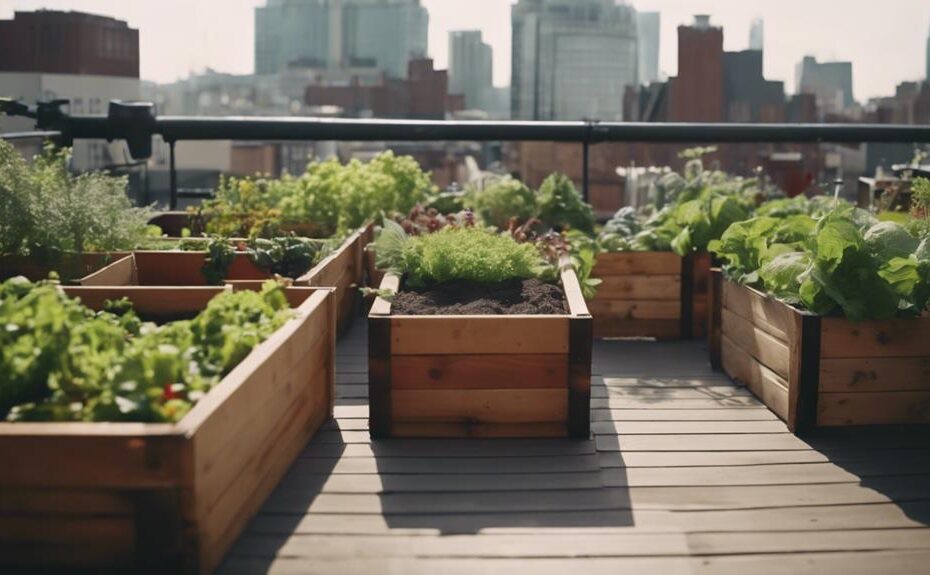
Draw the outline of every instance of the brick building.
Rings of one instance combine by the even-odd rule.
[[[40,10],[35,12],[15,12],[13,20],[0,20],[0,72],[32,72],[55,74],[110,76],[139,78],[139,33],[137,29],[130,28],[126,22],[107,17],[78,12]]]
[[[449,94],[447,70],[435,70],[432,59],[416,59],[409,62],[407,79],[383,77],[380,82],[373,84],[363,84],[355,80],[346,85],[313,84],[306,87],[305,104],[312,106],[339,106],[347,117],[358,117],[367,115],[384,118],[443,119],[447,114],[464,108],[463,96]]]
[[[700,15],[695,17],[695,24],[691,26],[679,26],[678,31],[679,44],[678,49],[678,77],[669,78],[668,121],[677,122],[719,122],[725,119],[724,83],[723,34],[722,28],[710,26],[710,16]]]

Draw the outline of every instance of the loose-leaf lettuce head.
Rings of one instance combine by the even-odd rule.
[[[758,275],[767,291],[790,304],[800,304],[802,300],[800,291],[803,278],[810,268],[812,262],[809,254],[802,252],[791,251],[777,255],[759,269]]]
[[[886,261],[896,258],[906,258],[916,251],[919,241],[907,231],[906,227],[891,221],[883,221],[872,226],[865,232],[864,239],[872,254],[880,261]]]

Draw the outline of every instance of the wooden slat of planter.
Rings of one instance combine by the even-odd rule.
[[[14,424],[0,424],[0,461],[15,461],[17,465],[8,465],[0,475],[0,487],[58,487],[143,488],[178,485],[182,477],[179,454],[184,450],[183,435],[171,425],[124,424],[119,425],[72,423],[18,423]],[[35,452],[44,454],[42,458],[35,457]]]
[[[316,375],[311,369],[315,360],[317,368],[325,370],[331,335],[326,317],[327,293],[321,291],[316,294],[297,311],[303,315],[300,321],[285,326],[263,344],[267,352],[251,355],[231,372],[218,387],[197,404],[184,421],[194,445],[196,459],[193,471],[197,478],[197,501],[194,515],[201,516],[221,494],[218,486],[227,485],[249,459],[255,455],[279,417]]]
[[[722,306],[782,341],[788,341],[788,336],[793,324],[793,311],[783,303],[772,298],[768,298],[758,292],[728,281],[724,281],[722,292]]]
[[[569,314],[575,316],[589,316],[589,312],[577,277],[570,257],[566,255],[561,258],[559,263],[560,269],[560,278],[568,309]]]
[[[336,302],[338,313],[338,324],[340,331],[347,325],[353,314],[358,296],[356,289],[363,285],[363,251],[366,243],[372,232],[372,225],[369,224],[350,235],[337,250],[319,263],[312,269],[297,280],[301,282],[306,282],[312,286],[332,287],[336,288]]]
[[[597,319],[601,317],[613,316],[618,319],[631,320],[679,320],[681,316],[681,307],[679,301],[664,300],[614,300],[596,299],[586,303],[592,315]]]
[[[681,295],[681,275],[639,275],[637,276],[608,276],[602,277],[602,282],[597,288],[597,298],[604,299],[649,300],[680,301]]]
[[[722,354],[722,365],[725,371],[734,379],[744,384],[778,415],[784,420],[789,421],[788,382],[759,362],[751,355],[728,337],[725,331],[721,338]]]
[[[825,392],[837,392],[846,393],[892,391],[930,391],[930,357],[896,357],[888,358],[821,359],[820,364],[820,391]]]
[[[839,426],[885,424],[930,424],[930,391],[896,391],[892,392],[828,393],[820,393],[818,400],[817,424],[824,426]]]
[[[226,290],[222,287],[204,286],[193,286],[180,290],[175,287],[126,285],[117,287],[107,286],[84,285],[80,286],[66,286],[62,288],[69,296],[79,298],[85,305],[94,309],[102,309],[105,302],[123,297],[129,297],[133,303],[133,308],[143,317],[156,317],[195,315],[204,309],[207,303],[214,297]]]
[[[210,572],[217,566],[249,520],[258,510],[285,474],[288,468],[316,431],[329,418],[328,401],[325,384],[327,373],[318,373],[310,383],[306,393],[299,395],[286,411],[280,412],[271,433],[266,436],[265,449],[253,453],[252,459],[233,476],[222,496],[208,513],[198,524],[202,534],[201,571]],[[295,370],[305,370],[318,360],[312,352],[302,363],[294,366]],[[305,375],[296,373],[293,379],[306,379]]]
[[[681,268],[681,257],[671,252],[613,252],[598,254],[593,274],[594,277],[602,277],[612,275],[679,275]]]
[[[522,437],[564,437],[567,433],[566,424],[558,422],[546,423],[495,424],[489,423],[451,422],[414,422],[398,421],[393,424],[393,435],[397,437],[428,437],[432,438],[443,437],[505,438]]]
[[[14,568],[8,573],[20,573],[14,567],[22,567],[26,573],[47,569],[57,573],[89,572],[94,573],[113,568],[118,572],[128,572],[123,567],[133,564],[134,537],[135,533],[132,522],[118,518],[84,518],[72,525],[63,525],[61,518],[47,515],[38,527],[37,537],[28,541],[17,540],[13,537],[7,538],[4,533],[0,533],[0,555],[3,559],[3,568]],[[14,533],[21,532],[25,523],[14,518],[2,518],[0,521],[8,527],[0,529]],[[74,540],[59,542],[42,540],[43,535],[61,539],[62,535],[71,532],[74,536]]]
[[[565,388],[568,376],[568,360],[566,355],[544,354],[520,354],[444,355],[396,355],[391,362],[391,381],[394,389],[477,389],[526,388]]]
[[[24,488],[4,487],[0,492],[0,513],[50,515],[54,514],[67,515],[83,515],[130,516],[134,511],[129,497],[116,491],[90,488],[81,489],[47,488]]]
[[[710,364],[713,369],[720,369],[721,356],[722,316],[722,309],[723,305],[722,298],[723,283],[724,281],[722,272],[718,267],[711,271],[709,282],[708,304],[709,308],[708,313],[708,347]]]
[[[555,354],[568,354],[569,316],[525,316],[509,315],[505,316],[391,316],[391,355],[455,354],[510,354],[514,353]]]
[[[709,252],[704,251],[702,252],[697,252],[691,255],[692,271],[692,294],[696,294],[700,295],[707,294],[709,290],[708,282],[709,282],[712,258]]]
[[[551,422],[563,422],[567,420],[568,402],[568,389],[498,389],[494,390],[393,390],[392,399],[393,423],[422,421],[435,422],[526,423]]]
[[[134,257],[131,255],[122,258],[107,266],[85,277],[80,280],[81,285],[94,286],[121,286],[138,284],[137,265]]]
[[[784,380],[788,380],[790,376],[790,356],[788,343],[769,334],[738,315],[725,308],[722,312],[722,334],[738,344],[740,348],[751,355],[762,364],[776,373]]]
[[[198,562],[201,571],[208,572],[215,567],[250,517],[269,493],[311,435],[330,414],[333,378],[333,298],[327,290],[317,290],[297,311],[302,317],[281,329],[263,344],[269,352],[253,354],[228,375],[223,384],[199,403],[184,421],[191,435],[194,457],[191,464],[195,482],[184,511],[188,520],[196,522],[201,544]]]
[[[822,319],[822,332],[821,357],[825,358],[930,357],[930,318],[913,318],[855,323],[843,318],[831,318]]]
[[[137,283],[141,285],[168,286],[206,285],[206,280],[201,269],[205,265],[206,252],[162,251],[137,251],[132,255],[135,259],[137,274]],[[256,280],[269,279],[271,274],[254,265],[246,252],[236,252],[227,272],[227,278],[237,280]]]
[[[255,384],[266,386],[265,401],[260,403],[258,393],[245,394],[245,390],[229,400],[232,405],[228,411],[236,416],[223,425],[218,421],[212,428],[204,427],[194,436],[195,448],[210,454],[196,460],[195,473],[197,477],[197,516],[202,516],[227,494],[223,490],[233,483],[232,478],[240,478],[254,460],[262,458],[261,446],[273,444],[268,439],[281,420],[281,414],[293,411],[294,406],[309,406],[318,411],[325,412],[325,382],[319,378],[326,376],[325,369],[320,370],[320,366],[325,366],[328,352],[328,342],[322,337],[318,337],[301,357],[293,361],[284,362],[276,357],[269,358],[268,368],[256,371]],[[222,429],[224,436],[206,436],[217,429]],[[296,348],[287,355],[300,353]]]

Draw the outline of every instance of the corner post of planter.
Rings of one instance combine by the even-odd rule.
[[[326,301],[326,314],[328,325],[328,339],[327,343],[328,349],[328,369],[327,378],[328,414],[330,419],[335,418],[334,411],[336,396],[336,368],[338,312],[337,303],[336,292],[334,288],[322,288],[327,292]]]
[[[142,573],[173,572],[194,572],[189,554],[192,550],[185,547],[184,534],[184,523],[181,511],[181,497],[180,490],[176,488],[153,488],[131,492],[129,496],[134,510],[133,514],[135,530],[135,567]]]
[[[691,339],[693,335],[693,296],[694,264],[696,257],[692,252],[682,257],[681,267],[680,290],[680,339]]]
[[[592,360],[593,320],[590,315],[572,316],[569,321],[569,368],[567,429],[569,437],[587,440],[590,436],[591,358]]]
[[[797,391],[794,421],[789,421],[789,429],[797,434],[816,427],[819,389],[821,334],[821,316],[805,313],[798,313],[796,324],[797,333],[796,366],[796,385],[789,387],[794,387]]]
[[[713,369],[719,370],[721,366],[721,349],[722,331],[721,327],[722,317],[722,299],[723,281],[722,270],[719,268],[712,268],[710,273],[708,291],[708,343],[710,364]]]
[[[368,320],[369,358],[369,426],[370,436],[374,439],[387,438],[391,436],[392,421],[391,372],[391,316],[377,316],[371,315]]]

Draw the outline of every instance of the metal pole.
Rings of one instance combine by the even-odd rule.
[[[177,177],[175,159],[175,141],[171,139],[168,143],[169,144],[170,182],[170,200],[169,205],[171,210],[176,210],[177,208],[178,191],[177,186]]]
[[[583,149],[583,162],[582,185],[582,197],[585,202],[589,202],[589,149],[590,143],[586,140],[582,143]]]

